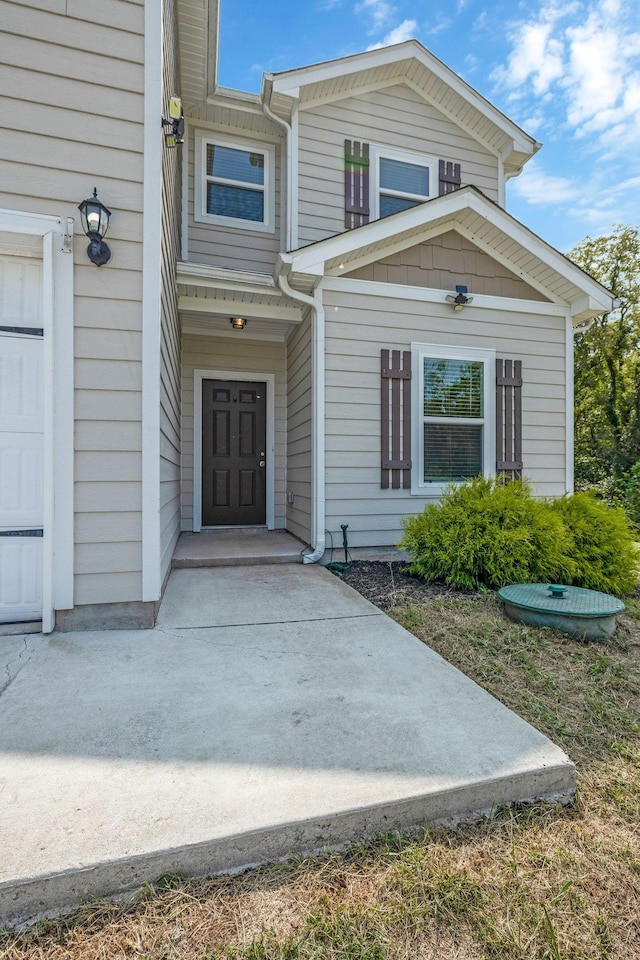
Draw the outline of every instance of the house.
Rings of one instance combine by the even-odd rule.
[[[572,341],[574,329],[613,307],[610,293],[505,211],[505,187],[541,146],[415,41],[264,77],[260,96],[217,85],[218,0],[103,0],[1,0],[3,128],[0,164],[0,622],[42,621],[43,629],[152,625],[180,532],[240,524],[287,530],[307,545],[307,561],[322,561],[328,532],[335,537],[346,522],[353,549],[396,544],[402,515],[422,510],[450,479],[502,470],[529,475],[540,495],[557,496],[572,488]],[[94,191],[109,210],[109,261],[98,267],[89,259],[78,207]],[[171,147],[164,135],[170,133],[180,97],[185,121],[184,144]]]

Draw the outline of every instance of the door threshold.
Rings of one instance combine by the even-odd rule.
[[[0,637],[9,636],[15,636],[38,633],[42,632],[42,620],[32,620],[21,622],[0,622]]]

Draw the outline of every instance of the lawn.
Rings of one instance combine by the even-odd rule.
[[[578,793],[574,804],[564,808],[541,804],[497,812],[492,818],[448,830],[425,829],[411,837],[388,836],[347,852],[268,866],[233,877],[194,880],[166,877],[123,904],[97,903],[73,915],[22,933],[0,933],[0,956],[5,960],[74,960],[103,958],[274,960],[334,958],[338,960],[480,960],[485,957],[500,960],[632,960],[640,957],[640,599],[631,599],[614,638],[606,644],[584,644],[550,631],[519,626],[505,620],[493,595],[434,596],[390,609],[392,616],[565,749],[578,765]]]

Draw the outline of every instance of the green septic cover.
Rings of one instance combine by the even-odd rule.
[[[549,584],[530,583],[503,587],[497,592],[500,599],[516,607],[545,613],[584,617],[599,617],[616,615],[624,611],[625,605],[618,598],[592,590],[568,586],[564,588],[565,592],[562,597],[552,595]]]

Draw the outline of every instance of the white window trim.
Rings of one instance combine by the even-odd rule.
[[[438,159],[422,154],[375,145],[370,145],[370,220],[380,220],[380,159],[389,159],[429,168],[429,181],[430,191],[428,196],[385,190],[386,193],[423,202],[438,195],[439,187],[439,172]]]
[[[450,483],[444,482],[427,483],[422,480],[424,459],[423,402],[423,359],[427,357],[441,359],[479,361],[484,364],[484,384],[483,474],[487,477],[495,475],[496,446],[495,427],[495,350],[449,346],[411,342],[413,379],[412,402],[412,495],[434,498],[438,498]]]
[[[214,224],[232,229],[239,229],[245,231],[274,233],[275,226],[275,146],[271,144],[232,139],[218,136],[211,132],[199,130],[195,132],[194,209],[194,221]],[[245,220],[208,213],[206,209],[206,151],[209,144],[262,154],[265,158],[264,173],[264,221]],[[259,189],[259,185],[245,185]]]

